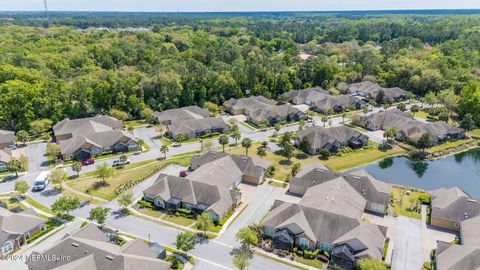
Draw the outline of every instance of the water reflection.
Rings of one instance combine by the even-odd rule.
[[[422,178],[428,168],[428,163],[424,161],[410,161],[409,164],[411,169],[416,173],[419,178]]]

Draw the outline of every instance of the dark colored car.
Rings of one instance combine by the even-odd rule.
[[[93,158],[89,158],[84,160],[83,161],[82,159],[81,164],[85,166],[90,165],[95,163],[95,160]]]
[[[183,170],[184,171],[180,171],[179,176],[182,177],[186,177],[189,173],[189,171]]]

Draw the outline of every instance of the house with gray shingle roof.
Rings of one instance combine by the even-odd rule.
[[[434,261],[436,268],[434,269],[443,270],[472,269],[480,269],[480,236],[479,232],[480,224],[480,215],[460,222],[460,244],[454,244],[441,241],[437,241],[436,256]]]
[[[7,167],[8,162],[12,159],[12,153],[10,150],[4,149],[0,149],[0,172],[2,172],[8,170],[8,165]]]
[[[134,270],[138,269],[149,270],[166,270],[170,269],[171,264],[165,261],[158,259],[158,255],[142,239],[131,240],[120,246],[111,243],[101,230],[91,223],[72,235],[67,235],[58,243],[52,247],[40,253],[34,252],[27,263],[29,270],[39,270],[60,269],[64,270],[85,269],[124,270]],[[65,259],[48,260],[40,258],[63,258]]]
[[[388,110],[362,117],[359,125],[369,130],[386,130],[390,128],[394,128],[397,129],[397,135],[396,139],[407,142],[416,143],[423,134],[427,134],[431,137],[433,144],[438,144],[450,139],[461,138],[465,138],[465,131],[461,128],[452,126],[442,121],[428,122],[422,122],[414,119],[410,113],[401,111],[397,109],[391,109],[393,110]]]
[[[361,218],[367,203],[363,196],[358,192],[342,177],[338,177],[327,182],[312,187],[308,189],[299,203],[292,203],[277,200],[263,222],[265,236],[273,239],[273,245],[278,248],[290,250],[295,246],[305,250],[321,249],[338,256],[332,256],[332,263],[340,265],[347,269],[354,269],[357,260],[368,258],[373,258],[381,260],[386,232],[385,228],[372,224],[365,223]],[[342,256],[349,253],[350,257]]]
[[[15,144],[15,134],[13,131],[3,130],[0,129],[0,149],[10,146]]]
[[[229,126],[219,117],[210,117],[210,114],[208,110],[195,106],[190,106],[186,107],[167,110],[160,112],[155,112],[156,122],[162,124],[166,125],[167,129],[166,135],[176,140],[180,133],[185,138],[194,138],[213,133],[227,133],[229,130]]]
[[[72,120],[67,118],[59,122],[53,127],[54,137],[61,149],[61,154],[64,159],[76,159],[80,160],[112,152],[125,152],[135,150],[139,148],[138,140],[129,132],[122,129],[123,122],[112,117],[104,115],[98,115],[93,117]]]
[[[330,109],[337,113],[344,111],[348,108],[361,109],[364,105],[366,103],[359,98],[354,96],[348,95],[340,95],[336,96],[332,95],[328,92],[320,88],[307,88],[309,89],[297,90],[293,90],[285,94],[290,102],[296,105],[302,104],[306,104],[315,110],[323,113],[327,113]]]
[[[241,195],[236,188],[241,182],[245,182],[253,184],[258,184],[263,181],[265,170],[270,167],[270,163],[259,159],[236,155],[231,155],[224,153],[219,153],[211,151],[204,154],[194,156],[191,161],[190,169],[194,171],[184,178],[172,176],[160,175],[153,185],[144,190],[144,200],[151,202],[157,207],[168,212],[176,212],[179,208],[184,208],[189,210],[196,214],[207,211],[216,222],[222,219],[230,210],[234,209],[237,204],[240,200]]]
[[[26,244],[28,239],[38,233],[46,229],[46,220],[36,216],[36,213],[31,208],[18,213],[14,213],[4,208],[0,207],[0,237],[1,255],[6,255],[12,252],[16,249]]]
[[[372,212],[377,214],[384,215],[386,212],[390,198],[391,190],[391,185],[377,179],[364,170],[348,173],[334,172],[323,166],[318,163],[307,166],[301,169],[294,177],[290,179],[290,184],[289,191],[290,193],[302,196],[312,187],[328,182],[339,177],[341,177],[355,189],[367,202],[366,206],[364,210]]]
[[[246,98],[234,99],[232,98],[224,103],[225,111],[233,115],[244,114],[247,118],[247,120],[257,125],[261,125],[265,123],[269,125],[273,125],[280,122],[291,122],[298,121],[305,118],[305,114],[291,105],[289,104],[283,104],[277,105],[276,101],[260,96],[251,96]]]
[[[301,145],[302,141],[306,140],[309,144],[311,150],[307,153],[313,155],[319,153],[321,149],[328,149],[332,154],[345,147],[350,147],[353,149],[358,149],[368,145],[369,138],[356,130],[345,126],[326,128],[315,126],[298,131],[295,140],[295,144],[297,147]]]
[[[480,204],[477,200],[472,198],[463,191],[457,187],[453,187],[451,188],[442,188],[432,191],[431,212],[431,225],[442,228],[457,231],[461,228],[461,222],[480,215]]]
[[[402,89],[398,87],[390,88],[386,88],[382,87],[376,83],[368,81],[363,82],[354,83],[347,86],[347,90],[351,95],[363,97],[367,99],[375,99],[382,90],[384,94],[384,100],[387,102],[394,102],[404,100],[408,98],[410,94],[409,92]]]

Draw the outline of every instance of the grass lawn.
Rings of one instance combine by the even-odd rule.
[[[428,150],[430,152],[435,152],[452,148],[471,142],[473,140],[472,139],[465,139],[460,139],[449,141],[445,143],[437,145],[433,147]]]
[[[144,126],[149,125],[145,120],[133,120],[131,121],[126,121],[124,124],[125,127],[131,127],[135,128]]]
[[[480,138],[480,129],[474,129],[472,130],[467,132],[468,136],[470,136]]]
[[[417,118],[429,119],[436,118],[430,115],[426,112],[422,110],[418,111],[420,112],[415,113],[415,118],[419,117]]]
[[[352,152],[344,154],[341,156],[333,156],[326,160],[322,160],[321,163],[322,163],[331,169],[337,171],[341,171],[349,169],[356,167],[387,157],[404,155],[407,154],[407,151],[397,146],[392,149],[386,151],[382,151],[378,149],[378,144],[370,142],[371,147],[362,149],[356,150]]]
[[[15,208],[26,209],[26,207],[14,198],[3,198],[5,199],[0,199],[0,207],[6,208],[6,209],[10,210],[15,209]]]
[[[140,213],[153,217],[158,218],[164,214],[163,212],[147,208],[141,208],[137,209]]]
[[[55,213],[49,208],[41,204],[29,197],[26,197],[24,200],[33,207],[38,209],[42,211],[50,214],[55,215]]]
[[[420,209],[421,205],[418,199],[420,195],[425,192],[420,191],[412,190],[402,187],[398,187],[394,186],[392,189],[392,193],[391,196],[393,201],[394,207],[394,216],[398,215],[402,215],[413,218],[421,219]]]
[[[306,259],[302,257],[298,256],[295,256],[295,261],[312,267],[320,269],[323,269],[323,263],[320,261],[315,259],[311,260],[312,259]]]
[[[287,183],[281,183],[274,181],[269,181],[268,184],[270,184],[270,185],[282,188],[285,188],[287,185]]]
[[[106,180],[107,184],[104,186],[101,184],[102,180],[96,177],[94,171],[83,174],[78,178],[74,178],[74,180],[68,181],[67,184],[70,187],[86,194],[90,192],[93,195],[108,200],[112,200],[116,197],[115,190],[117,187],[131,180],[140,179],[148,176],[153,173],[156,168],[164,163],[171,161],[178,161],[183,165],[187,165],[192,157],[183,157],[181,158],[177,158],[158,161],[145,161],[127,165],[123,168],[118,169],[112,178]]]
[[[161,136],[159,139],[160,141],[163,145],[167,145],[168,146],[172,144],[173,142],[172,140],[165,136]]]
[[[292,158],[290,164],[285,164],[286,159],[283,156],[277,155],[270,151],[267,151],[267,155],[263,158],[257,155],[257,148],[262,145],[259,143],[254,143],[251,148],[248,149],[249,156],[256,156],[259,158],[264,159],[270,161],[275,168],[275,173],[273,176],[275,179],[284,181],[290,178],[291,173],[292,165],[296,163],[300,163],[302,168],[303,167],[308,164],[320,161],[317,157],[310,157],[303,159]],[[230,149],[229,152],[234,154],[245,155],[245,148],[238,146],[238,147]]]
[[[170,215],[165,215],[162,219],[166,221],[170,222],[184,226],[188,226],[192,225],[195,221],[196,220],[180,216]]]

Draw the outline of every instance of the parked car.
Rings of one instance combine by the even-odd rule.
[[[48,171],[44,171],[40,173],[35,180],[33,186],[33,191],[40,191],[44,190],[49,183],[49,178],[48,180],[49,174],[49,172]]]
[[[126,165],[129,164],[130,164],[130,159],[127,159],[123,161],[123,160],[118,159],[114,161],[113,160],[113,165],[112,165],[113,167]]]
[[[95,163],[95,160],[92,158],[87,158],[89,159],[82,160],[81,163],[84,167],[85,166],[90,165]]]
[[[17,148],[17,146],[15,145],[10,145],[8,146],[4,149],[11,150],[16,150]]]
[[[182,170],[181,172],[180,170],[179,176],[181,177],[185,177],[191,172],[187,170]]]

